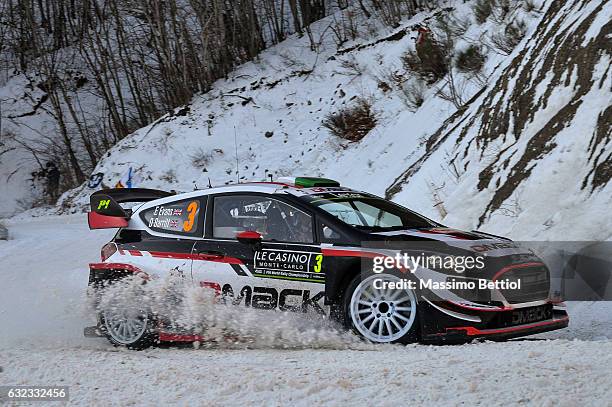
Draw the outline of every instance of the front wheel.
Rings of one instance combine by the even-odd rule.
[[[374,274],[362,279],[362,275],[357,275],[349,284],[343,295],[343,307],[345,324],[361,336],[369,341],[379,343],[406,343],[418,341],[418,325],[417,298],[413,290],[407,289],[395,289],[383,288],[384,282],[400,282],[402,278],[389,274]]]

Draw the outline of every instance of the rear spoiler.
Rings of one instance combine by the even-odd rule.
[[[88,221],[90,230],[91,229],[119,228],[128,226],[128,221],[132,212],[121,207],[120,203],[133,202],[146,202],[170,196],[174,194],[169,192],[158,190],[139,188],[123,189],[125,188],[117,188],[115,189],[107,189],[95,192],[90,197],[91,212],[88,213]]]

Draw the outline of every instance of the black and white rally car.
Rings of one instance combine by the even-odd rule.
[[[550,272],[537,256],[507,239],[479,232],[466,232],[450,229],[392,202],[370,194],[349,189],[332,180],[322,178],[302,177],[269,182],[244,183],[179,194],[147,189],[114,189],[98,191],[91,196],[90,229],[119,228],[115,237],[101,249],[101,262],[90,264],[90,290],[96,295],[107,286],[127,276],[138,275],[144,282],[176,272],[195,286],[215,289],[220,303],[279,311],[319,314],[332,318],[371,342],[426,342],[461,343],[476,338],[506,339],[567,327],[569,319],[563,304],[550,300]],[[164,341],[185,342],[200,340],[200,336],[186,330],[181,332],[162,315],[151,316],[146,310],[127,310],[120,307],[97,311],[97,326],[85,328],[86,336],[106,336],[113,344],[139,349]],[[426,260],[438,255],[450,260],[477,255],[478,270],[449,269],[434,261],[407,268],[394,261],[410,252]],[[128,210],[119,204],[140,203]],[[480,280],[490,283],[481,288]],[[392,266],[380,270],[382,263]]]

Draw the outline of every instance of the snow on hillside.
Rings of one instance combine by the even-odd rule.
[[[381,80],[400,68],[400,56],[415,46],[410,27],[419,22],[435,27],[435,15],[448,15],[449,9],[418,14],[392,33],[381,33],[370,41],[346,45],[338,52],[329,33],[322,34],[319,53],[311,52],[306,39],[294,37],[263,53],[259,61],[241,66],[229,79],[217,82],[213,90],[120,142],[94,170],[105,173],[104,184],[112,187],[131,167],[137,174],[134,180],[142,186],[186,191],[207,186],[209,178],[214,186],[239,180],[264,180],[269,175],[323,175],[340,180],[343,184],[390,197],[403,204],[451,226],[483,230],[522,239],[610,239],[611,233],[609,167],[609,110],[604,111],[611,100],[609,62],[609,28],[610,2],[543,2],[541,12],[516,9],[507,19],[525,22],[526,37],[508,57],[489,47],[484,71],[489,85],[460,112],[450,103],[435,95],[443,82],[426,89],[424,103],[412,113],[402,101],[401,92],[380,89]],[[371,101],[379,123],[361,142],[351,143],[331,135],[321,124],[326,115],[354,102],[356,97]],[[453,3],[453,17],[473,21],[455,45],[459,49],[493,36],[501,28],[492,20],[477,25],[473,20],[472,2]],[[66,194],[64,205],[84,205],[91,190],[85,187]],[[463,80],[465,101],[481,89],[474,81]],[[328,23],[324,19],[313,26],[315,32],[324,33]],[[528,89],[529,100],[520,96]],[[236,169],[236,149],[239,163],[238,175]]]
[[[401,55],[415,45],[408,27],[432,17],[433,13],[422,13],[407,21],[394,32],[387,32],[362,43],[345,45],[344,51],[363,46],[350,52],[336,51],[336,45],[328,29],[329,21],[323,20],[314,24],[313,31],[322,35],[319,52],[311,52],[308,38],[293,37],[263,53],[258,63],[249,63],[236,70],[228,80],[217,82],[213,90],[204,95],[195,97],[191,105],[177,109],[175,116],[165,117],[125,139],[114,148],[95,170],[105,173],[105,183],[112,187],[131,166],[138,171],[141,185],[186,191],[207,186],[209,178],[213,185],[249,180],[266,180],[269,173],[276,177],[303,174],[314,176],[324,175],[341,180],[345,184],[383,194],[385,188],[403,166],[402,161],[418,143],[419,137],[434,130],[454,110],[444,102],[433,100],[415,115],[410,113],[397,95],[388,95],[378,88],[380,78],[388,72],[399,68]],[[349,143],[329,134],[321,123],[327,114],[352,104],[357,97],[371,100],[378,115],[378,125],[361,143]],[[399,40],[384,40],[398,31],[406,34]],[[90,191],[85,188],[76,199],[84,203]],[[236,171],[236,139],[239,167]],[[469,12],[469,5],[461,5],[464,12]],[[480,28],[474,27],[474,36]]]
[[[195,96],[192,103],[135,132],[112,148],[92,173],[103,172],[103,186],[112,187],[132,168],[136,186],[185,191],[233,182],[291,175],[321,175],[337,179],[345,185],[386,196],[447,225],[467,229],[475,228],[520,239],[611,239],[612,224],[609,177],[610,147],[609,107],[612,101],[610,88],[609,17],[612,7],[608,1],[535,2],[536,8],[528,12],[519,1],[502,22],[490,16],[483,24],[475,22],[473,1],[448,3],[449,7],[421,13],[391,30],[376,25],[363,17],[361,38],[338,49],[329,25],[333,15],[314,24],[312,30],[321,43],[317,52],[311,51],[308,39],[294,36],[262,53],[258,61],[241,66],[225,80],[218,81],[210,92]],[[454,45],[456,52],[475,44],[487,50],[482,74],[475,80],[456,72],[458,86],[467,105],[460,110],[436,94],[447,89],[445,79],[425,89],[422,106],[407,108],[406,97],[397,87],[385,88],[397,74],[411,77],[402,67],[401,57],[415,48],[415,24],[423,23],[439,35],[437,18],[451,16],[456,21],[467,23]],[[321,124],[327,115],[355,103],[358,97],[371,102],[378,123],[362,141],[351,143],[330,134]],[[29,199],[26,165],[6,182],[19,156],[0,159],[0,202],[6,216],[16,208],[16,199]],[[525,37],[508,56],[492,45],[493,39],[504,34],[504,25],[516,22],[524,25]],[[92,190],[85,185],[65,194],[56,211],[64,213],[84,210]],[[42,114],[22,119],[35,135],[47,131],[44,109]],[[15,77],[1,91],[17,95],[21,85]],[[16,103],[12,108],[18,112],[26,108]]]

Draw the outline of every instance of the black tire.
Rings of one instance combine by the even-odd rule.
[[[370,321],[363,322],[370,315],[365,313],[368,307],[358,304],[358,315],[366,315],[360,321],[355,316],[355,302],[352,307],[353,297],[357,289],[363,290],[362,282],[371,286],[370,290],[382,294],[382,290],[375,290],[372,284],[367,284],[366,280],[372,281],[377,278],[397,280],[401,278],[391,274],[372,274],[364,276],[358,274],[348,284],[343,292],[339,309],[335,312],[345,327],[368,341],[378,343],[411,343],[420,341],[420,325],[418,309],[417,293],[407,289],[406,295],[414,300],[410,314],[415,314],[408,317],[407,311],[396,311],[397,308],[406,308],[407,302],[379,301],[381,302],[372,301],[376,308],[372,308],[373,321],[378,320],[377,326],[382,325],[383,336],[373,337],[375,333],[367,334],[367,325]],[[393,324],[397,323],[401,326],[405,321],[399,320],[398,313],[410,321],[410,328],[399,329]],[[400,301],[405,295],[398,292]],[[392,315],[395,322],[391,319],[386,315]],[[391,327],[392,332],[388,332],[388,327]],[[397,333],[393,335],[395,328]],[[388,304],[383,307],[383,303]],[[403,329],[407,331],[402,333]],[[385,332],[389,334],[384,336]]]

